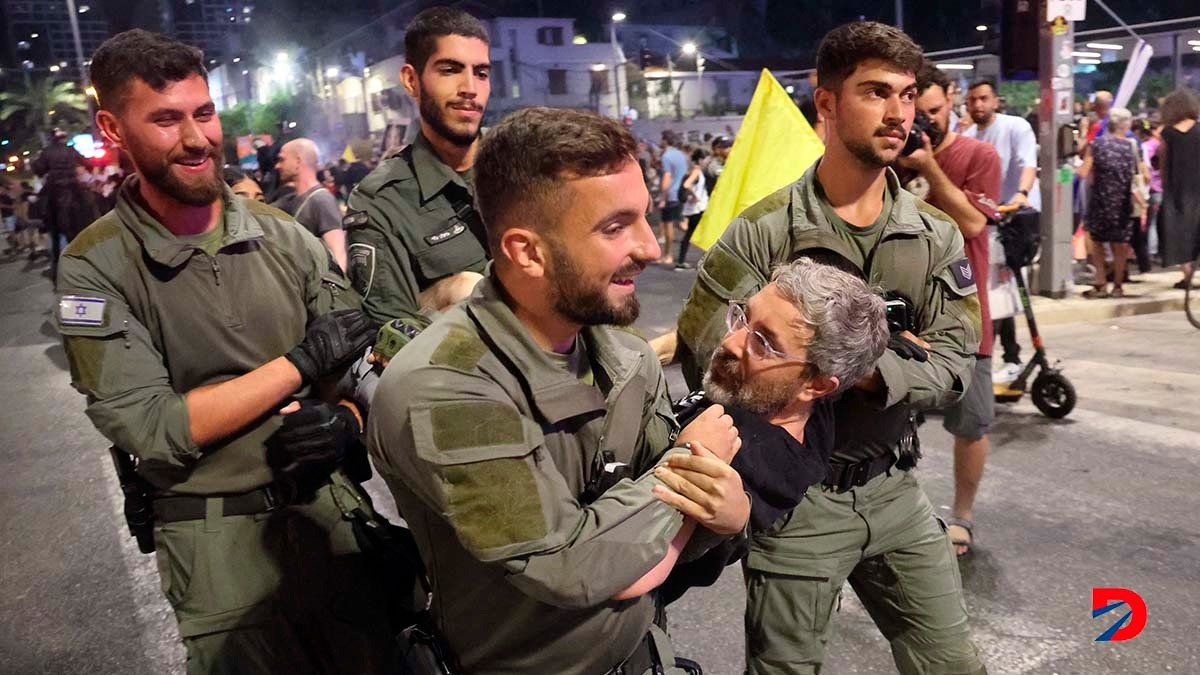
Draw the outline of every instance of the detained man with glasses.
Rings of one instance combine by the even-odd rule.
[[[730,303],[726,316],[727,332],[720,346],[715,350],[701,390],[681,402],[676,417],[684,425],[713,403],[722,405],[738,427],[743,444],[731,462],[751,499],[750,534],[764,531],[799,504],[809,487],[825,478],[834,439],[832,400],[871,373],[890,341],[883,299],[857,277],[833,267],[802,258],[775,269],[770,283],[744,303]],[[725,567],[746,554],[745,538],[739,546],[730,541],[693,563],[678,564],[660,592],[669,603],[690,587],[711,585]],[[672,457],[658,475],[672,490],[659,498],[677,506],[690,499],[704,509],[705,486],[711,482],[704,459],[680,454]]]

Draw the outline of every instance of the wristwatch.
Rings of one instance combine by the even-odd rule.
[[[1027,197],[1029,196],[1029,192],[1031,192],[1027,189],[1019,189],[1018,192],[1019,193]]]

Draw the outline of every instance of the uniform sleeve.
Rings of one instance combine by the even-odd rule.
[[[535,600],[563,608],[597,607],[652,569],[665,556],[669,543],[682,524],[682,516],[653,496],[651,486],[660,483],[649,470],[634,480],[623,480],[589,505],[581,505],[545,449],[541,426],[519,412],[504,392],[489,379],[444,369],[424,369],[404,374],[405,379],[441,382],[437,389],[389,386],[387,371],[375,401],[375,409],[389,412],[371,416],[368,441],[375,464],[394,490],[411,493],[433,516],[447,523],[465,550],[482,562],[502,567],[509,582]],[[663,454],[649,468],[664,460]]]
[[[368,197],[356,189],[350,196],[345,220],[349,242],[348,253],[350,278],[355,289],[363,298],[362,308],[375,320],[385,321],[395,318],[406,318],[426,324],[429,320],[420,314],[419,287],[408,252],[395,232],[398,223],[394,223],[378,197]]]
[[[924,363],[900,358],[889,349],[876,365],[886,385],[886,408],[903,401],[918,408],[943,408],[955,403],[967,389],[971,377],[973,359],[979,345],[981,330],[980,307],[975,285],[967,272],[970,267],[965,255],[963,239],[957,227],[952,226],[934,231],[941,236],[941,246],[935,246],[933,276],[927,287],[925,309],[920,318],[923,326],[918,336],[930,344],[929,359]]]
[[[105,438],[145,462],[180,468],[190,467],[200,456],[201,450],[190,437],[189,420],[184,396],[174,391],[162,356],[154,346],[148,330],[131,314],[121,293],[85,259],[64,255],[59,262],[57,325],[63,338],[74,388],[87,396],[86,414]]]
[[[678,332],[685,379],[692,390],[697,389],[713,352],[726,332],[724,319],[728,304],[731,300],[743,300],[762,288],[769,280],[772,257],[767,238],[760,231],[760,225],[739,216],[730,225],[722,236],[703,257],[698,268],[697,278],[678,319]]]
[[[361,308],[361,298],[351,287],[350,283],[334,260],[331,253],[318,238],[305,231],[300,236],[303,246],[304,261],[308,271],[305,278],[305,300],[310,316],[320,316],[335,310]]]

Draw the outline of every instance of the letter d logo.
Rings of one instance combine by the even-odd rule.
[[[1126,605],[1129,610],[1098,637],[1095,641],[1122,641],[1134,638],[1143,630],[1147,622],[1147,608],[1143,599],[1133,590],[1122,588],[1092,588],[1092,617],[1094,618]]]

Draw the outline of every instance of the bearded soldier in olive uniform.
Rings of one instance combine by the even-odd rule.
[[[387,673],[394,634],[375,582],[380,579],[360,548],[359,530],[377,524],[360,490],[344,473],[365,465],[356,410],[317,399],[320,380],[339,375],[373,338],[377,326],[357,309],[359,301],[319,241],[283,212],[235,196],[220,179],[222,133],[199,50],[160,35],[134,29],[107,40],[92,57],[91,74],[101,107],[96,120],[107,138],[130,156],[138,172],[124,182],[115,209],[84,230],[65,251],[59,266],[57,326],[64,339],[74,387],[87,396],[89,417],[106,438],[137,459],[137,478],[122,477],[145,490],[152,501],[154,544],[163,591],[175,611],[190,673]]]

